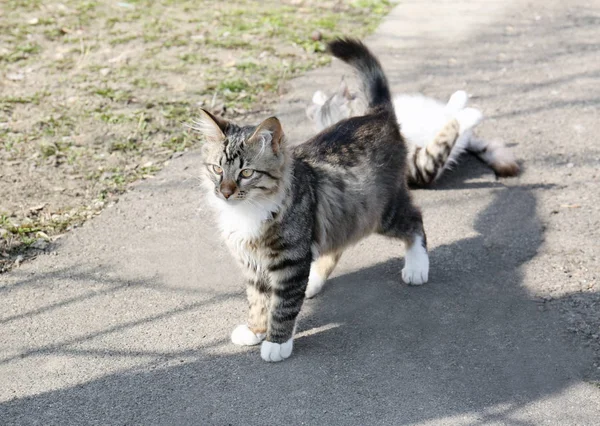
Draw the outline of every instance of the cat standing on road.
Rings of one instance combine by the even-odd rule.
[[[400,239],[407,247],[402,277],[406,283],[418,285],[428,281],[429,261],[421,213],[413,204],[405,180],[406,148],[398,128],[387,80],[378,61],[360,41],[346,39],[332,42],[329,46],[330,52],[357,70],[367,99],[364,114],[342,120],[295,148],[288,146],[280,122],[273,116],[257,126],[238,126],[204,110],[196,127],[206,138],[203,151],[205,189],[219,214],[220,226],[227,244],[242,266],[246,276],[249,307],[248,323],[234,329],[231,338],[236,345],[255,345],[261,343],[261,357],[267,361],[280,361],[291,356],[296,321],[305,297],[317,295],[345,249],[373,232]]]

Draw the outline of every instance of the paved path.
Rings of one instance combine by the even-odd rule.
[[[158,177],[136,188],[100,216],[61,240],[55,252],[0,277],[0,425],[142,424],[147,425],[377,425],[428,424],[593,425],[600,419],[600,389],[587,382],[598,375],[593,349],[597,348],[599,315],[600,154],[597,136],[600,132],[600,9],[597,1],[404,1],[399,4],[368,42],[381,57],[396,91],[420,91],[444,98],[460,87],[474,94],[473,102],[489,116],[479,132],[484,137],[500,137],[513,144],[526,167],[520,179],[496,181],[487,169],[470,159],[433,190],[415,192],[423,209],[431,248],[431,284],[413,289],[400,283],[402,249],[394,242],[373,236],[347,253],[322,295],[304,305],[293,357],[277,365],[262,363],[257,349],[236,348],[228,342],[229,331],[246,316],[241,278],[216,234],[209,212],[202,205],[196,181],[200,165],[194,152],[174,160]],[[312,133],[302,111],[314,88],[325,87],[347,71],[338,64],[292,82],[280,114],[291,137],[298,140]]]

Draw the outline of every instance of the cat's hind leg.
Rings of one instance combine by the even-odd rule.
[[[402,278],[405,283],[412,285],[422,285],[428,281],[429,273],[429,258],[427,250],[427,242],[420,211],[412,204],[408,194],[404,194],[404,196],[398,197],[398,200],[388,207],[382,218],[382,225],[379,233],[391,237],[403,240],[406,246],[405,265],[402,271]]]
[[[422,285],[428,281],[429,267],[429,257],[427,251],[425,234],[421,235],[415,234],[412,239],[404,238],[406,244],[405,265],[402,271],[402,277],[404,282],[411,285]]]
[[[320,292],[329,276],[332,272],[337,264],[341,256],[341,252],[337,253],[335,252],[319,256],[319,258],[312,262],[310,272],[307,289],[305,294],[306,298],[312,298]]]
[[[520,168],[512,152],[502,141],[496,140],[488,141],[471,136],[468,143],[467,150],[478,157],[492,168],[498,177],[511,177],[516,176],[520,173]]]
[[[420,147],[416,147],[408,161],[409,182],[421,186],[425,186],[430,184],[436,179],[447,164],[447,161],[459,135],[459,123],[455,118],[446,124],[424,148]]]

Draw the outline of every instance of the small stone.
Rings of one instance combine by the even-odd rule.
[[[9,73],[11,74],[7,74],[6,77],[8,80],[15,81],[19,81],[24,79],[24,74],[22,73]]]
[[[50,239],[50,237],[45,233],[41,231],[38,231],[36,234],[36,238],[42,239],[46,241],[49,241]]]
[[[30,19],[26,22],[30,25],[37,25],[39,23],[39,19],[35,17]]]
[[[43,203],[36,206],[30,208],[29,211],[32,212],[37,212],[43,210],[47,203]]]
[[[47,241],[42,238],[40,238],[34,242],[31,246],[33,248],[41,250],[45,250],[48,246],[49,245],[48,241]]]
[[[314,41],[320,41],[322,38],[322,33],[319,31],[314,31],[311,36],[311,39]]]
[[[100,70],[100,74],[103,76],[108,76],[106,75],[110,74],[111,70],[110,68],[103,68],[101,69]]]
[[[542,300],[546,302],[548,301],[552,301],[554,298],[550,295],[544,295],[546,296],[542,296]]]
[[[569,163],[565,166],[568,168],[572,168],[574,167],[574,163]]]
[[[24,256],[22,255],[18,255],[16,258],[15,262],[15,266],[17,266],[17,267],[21,264],[24,259]]]

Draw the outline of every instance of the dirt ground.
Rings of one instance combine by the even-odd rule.
[[[135,182],[150,177],[174,156],[198,143],[198,137],[184,125],[191,123],[198,106],[232,117],[247,117],[256,114],[266,114],[284,92],[283,82],[298,74],[329,62],[329,57],[323,54],[326,40],[347,33],[360,38],[373,29],[391,6],[389,2],[378,0],[338,1],[184,1],[178,0],[117,2],[113,1],[52,1],[2,1],[0,11],[0,272],[46,248],[49,241],[98,213]]]

